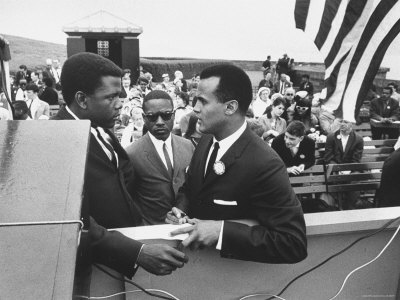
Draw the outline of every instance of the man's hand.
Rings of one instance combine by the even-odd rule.
[[[189,237],[182,241],[182,246],[186,247],[190,246],[190,249],[195,250],[199,248],[202,248],[216,245],[218,241],[222,224],[222,221],[213,221],[207,220],[189,219],[188,222],[195,225],[178,229],[171,232],[171,235],[174,236],[179,234],[188,233]]]
[[[298,175],[304,171],[304,167],[301,167],[301,165],[299,166],[294,166],[287,168],[287,172],[290,174]]]
[[[158,275],[166,275],[171,274],[175,269],[183,267],[184,263],[188,263],[188,257],[184,253],[173,248],[167,245],[161,244],[147,245],[145,244],[142,249],[137,260],[137,264],[149,272]]]
[[[175,207],[173,207],[172,210],[167,213],[165,221],[167,223],[177,225],[187,223],[188,219],[189,219],[187,215],[181,210]]]

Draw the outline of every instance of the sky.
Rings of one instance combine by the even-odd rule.
[[[265,60],[267,55],[271,55],[273,60],[277,60],[284,52],[297,61],[322,62],[322,57],[314,45],[301,30],[296,29],[293,16],[295,0],[152,0],[0,0],[0,33],[8,34],[57,43],[66,44],[67,35],[62,31],[63,26],[102,9],[143,27],[143,33],[139,36],[141,57],[182,57],[247,60]],[[388,50],[382,65],[391,68],[389,78],[400,79],[400,66],[397,62],[400,57],[400,37],[397,37]]]

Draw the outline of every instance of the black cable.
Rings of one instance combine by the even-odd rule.
[[[129,283],[134,286],[136,287],[145,293],[153,297],[155,297],[168,300],[176,300],[176,299],[169,297],[155,294],[146,290],[138,284],[128,279],[123,279],[119,278],[106,270],[98,265],[96,264],[93,265],[106,274],[115,279],[124,282]]]
[[[306,271],[297,276],[288,283],[277,295],[277,296],[281,296],[287,288],[291,285],[297,280],[307,274],[320,267],[335,257],[336,257],[341,254],[348,250],[360,241],[370,237],[378,233],[379,233],[385,229],[390,225],[395,222],[395,221],[400,220],[400,216],[396,218],[391,220],[386,223],[381,227],[375,231],[357,239],[348,246],[336,253],[326,259],[317,265]],[[271,297],[265,300],[270,300],[275,298],[276,297]]]

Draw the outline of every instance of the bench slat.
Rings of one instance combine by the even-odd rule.
[[[341,182],[359,181],[374,180],[380,180],[382,173],[378,172],[380,173],[356,173],[344,175],[332,175],[328,177],[328,183]]]

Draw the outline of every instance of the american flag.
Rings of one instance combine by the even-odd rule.
[[[387,49],[400,31],[400,3],[396,0],[297,0],[294,13],[296,28],[303,30],[312,40],[323,56],[326,69],[325,74],[326,101],[325,106],[330,110],[335,111],[335,115],[354,122],[376,74],[380,66]]]

